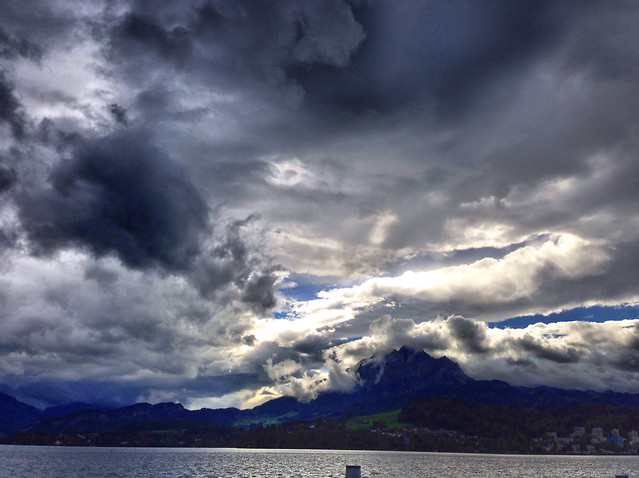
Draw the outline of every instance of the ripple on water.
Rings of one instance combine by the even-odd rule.
[[[362,468],[362,476],[392,478],[421,478],[451,476],[503,478],[554,478],[558,476],[568,476],[578,478],[603,477],[624,474],[639,478],[639,457],[569,456],[531,456],[384,452],[296,450],[181,449],[28,447],[24,446],[0,446],[0,478],[27,477],[52,477],[69,478],[90,476],[100,478],[130,477],[231,478],[297,477],[304,478],[344,478],[346,464],[359,464]]]

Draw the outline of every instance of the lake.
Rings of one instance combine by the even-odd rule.
[[[613,477],[617,473],[639,478],[639,456],[538,456],[359,451],[299,450],[206,449],[186,448],[113,448],[39,447],[0,445],[0,477],[65,477],[179,477],[188,478],[211,477],[230,478],[269,477],[326,477],[344,478],[346,465],[361,465],[362,477],[393,478],[456,477],[524,478],[559,477]]]

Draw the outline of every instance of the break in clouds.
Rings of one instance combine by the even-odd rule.
[[[190,406],[251,406],[284,393],[308,400],[323,390],[347,390],[355,385],[356,361],[406,345],[457,360],[473,378],[496,378],[520,385],[544,385],[639,392],[635,310],[639,280],[638,69],[637,6],[632,2],[393,1],[180,1],[162,5],[145,1],[0,2],[0,389],[39,406],[76,401],[108,405],[175,400]],[[576,321],[534,323],[559,311],[583,311]],[[592,321],[592,307],[608,314]],[[517,317],[521,328],[503,327]]]

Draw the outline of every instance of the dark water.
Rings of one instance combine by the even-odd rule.
[[[551,477],[614,477],[617,473],[639,478],[639,457],[567,456],[532,456],[426,453],[296,450],[196,449],[39,447],[15,446],[0,446],[0,477],[182,477],[186,478],[215,477],[244,478],[253,477],[344,477],[346,464],[361,465],[362,477],[378,478],[469,477],[503,478],[510,477],[530,478]]]

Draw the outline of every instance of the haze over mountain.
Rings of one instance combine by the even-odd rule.
[[[39,409],[75,403],[117,407],[139,402],[179,402],[190,408],[251,408],[283,396],[306,400],[356,389],[355,367],[363,359],[407,346],[452,359],[475,379],[500,379],[517,386],[549,386],[639,393],[639,52],[638,1],[549,0],[175,0],[168,2],[141,0],[0,0],[0,390]]]
[[[418,398],[429,396],[453,397],[491,405],[506,405],[530,407],[558,407],[584,403],[613,405],[623,407],[639,407],[639,394],[634,395],[609,392],[604,393],[567,390],[545,387],[532,388],[512,386],[504,382],[475,380],[465,374],[457,364],[444,357],[436,359],[423,352],[404,347],[385,356],[376,356],[359,362],[356,372],[360,382],[355,389],[348,392],[323,392],[310,402],[300,402],[291,396],[278,398],[251,409],[240,410],[236,408],[188,410],[178,403],[163,403],[155,404],[141,403],[111,410],[87,409],[56,416],[13,401],[12,407],[0,409],[3,417],[11,412],[14,423],[3,422],[0,432],[14,432],[20,430],[55,433],[71,430],[83,430],[95,433],[125,425],[143,422],[185,420],[228,426],[253,426],[257,424],[286,422],[296,420],[313,420],[317,418],[339,418],[377,413],[402,408]],[[5,403],[13,400],[5,396]]]

